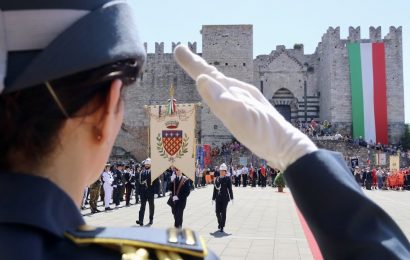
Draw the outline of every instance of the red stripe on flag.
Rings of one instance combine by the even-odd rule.
[[[373,69],[374,91],[374,104],[376,136],[376,143],[388,144],[388,134],[387,111],[387,105],[386,82],[385,54],[384,43],[373,43],[372,47],[373,61]]]
[[[298,214],[298,216],[307,240],[314,260],[323,260],[323,257],[320,250],[318,245],[309,227],[300,211],[296,205],[295,203],[296,210]]]

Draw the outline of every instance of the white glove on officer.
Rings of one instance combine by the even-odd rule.
[[[173,198],[172,198],[174,202],[178,200],[179,200],[178,196],[173,196]]]
[[[215,200],[212,200],[212,206],[214,204]]]
[[[269,102],[257,88],[251,85],[232,78],[227,77],[220,72],[197,55],[192,53],[186,46],[178,45],[175,49],[174,55],[177,62],[196,82],[198,91],[211,110],[224,124],[231,133],[243,144],[260,157],[266,159],[269,165],[283,171],[291,164],[304,155],[317,150],[315,144],[304,134],[294,127],[287,121],[283,117]]]
[[[176,174],[173,173],[171,176],[171,181],[172,183],[175,179],[176,178]]]
[[[231,201],[231,205],[233,206],[234,202],[233,198]]]

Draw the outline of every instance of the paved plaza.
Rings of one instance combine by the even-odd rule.
[[[287,188],[284,193],[278,193],[275,188],[270,187],[264,188],[234,187],[234,204],[229,204],[227,212],[227,221],[224,234],[217,231],[217,221],[211,201],[213,186],[209,185],[206,187],[197,189],[190,194],[184,216],[183,226],[198,231],[205,239],[209,248],[215,252],[222,259],[314,259],[307,240],[292,197]],[[386,210],[400,226],[410,239],[410,191],[377,191],[364,191],[368,196]],[[127,207],[121,206],[115,210],[91,215],[87,209],[83,211],[85,220],[89,225],[104,226],[146,228],[136,226],[135,221],[137,217],[140,204]],[[167,197],[155,199],[155,214],[153,227],[166,228],[173,226],[173,217],[169,207],[166,203]],[[144,221],[148,223],[148,204]],[[101,202],[99,209],[103,210]]]

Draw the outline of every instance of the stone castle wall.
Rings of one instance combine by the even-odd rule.
[[[351,99],[347,43],[352,42],[384,42],[386,49],[386,62],[388,109],[389,139],[390,143],[397,143],[404,130],[404,99],[402,45],[402,28],[391,27],[388,34],[382,39],[381,27],[369,28],[369,39],[361,39],[360,27],[349,27],[349,35],[347,39],[340,39],[340,28],[329,28],[322,38],[313,54],[305,54],[303,44],[297,44],[290,49],[280,45],[269,54],[253,57],[253,25],[204,25],[201,30],[202,38],[202,53],[198,53],[224,74],[255,85],[273,105],[289,105],[291,109],[291,121],[327,120],[331,122],[344,134],[351,134]],[[113,153],[130,154],[138,160],[142,160],[149,154],[148,145],[148,117],[144,105],[164,104],[169,97],[169,88],[172,83],[175,88],[175,97],[179,103],[201,101],[194,82],[175,62],[172,53],[164,53],[164,43],[155,43],[155,52],[147,54],[147,60],[138,84],[124,89],[125,117],[121,131],[117,139]],[[197,125],[197,137],[200,142],[215,145],[230,141],[232,136],[219,120],[212,114],[207,106],[203,105],[198,112]],[[197,43],[187,43],[190,49],[197,52]],[[172,43],[172,49],[180,43]]]

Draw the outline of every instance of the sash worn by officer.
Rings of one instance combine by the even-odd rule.
[[[0,2],[0,143],[1,150],[0,163],[0,244],[0,259],[126,259],[203,258],[210,255],[198,235],[190,230],[175,230],[120,228],[94,228],[86,226],[79,210],[84,188],[97,180],[100,176],[122,124],[124,109],[120,91],[136,82],[145,59],[145,51],[137,34],[135,1],[83,0],[48,1],[44,0],[5,0]],[[25,188],[16,193],[17,186]]]
[[[167,204],[171,206],[173,217],[174,215],[174,226],[177,228],[182,228],[183,217],[183,213],[186,206],[187,198],[189,196],[191,187],[190,182],[188,178],[182,175],[181,169],[175,169],[176,175],[171,176],[172,180],[168,188],[171,190],[171,194],[167,203]]]

